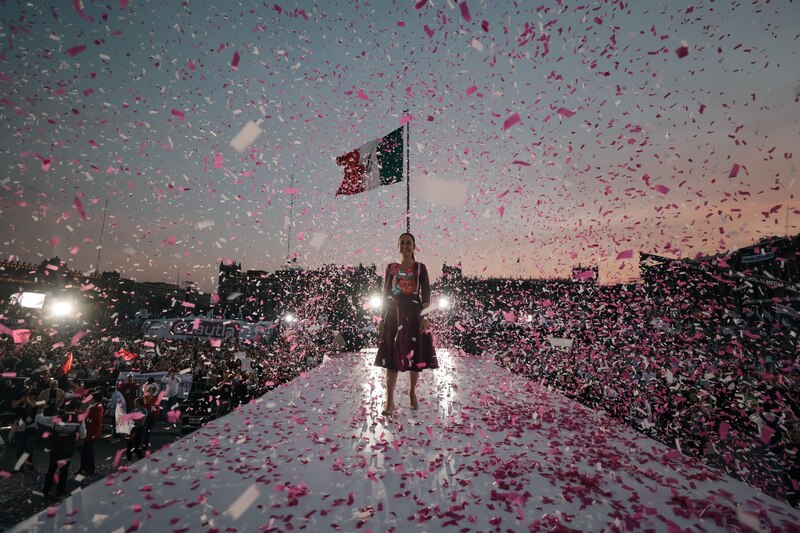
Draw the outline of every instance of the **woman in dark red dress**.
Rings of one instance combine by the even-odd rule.
[[[430,285],[428,273],[425,265],[416,261],[414,256],[415,238],[411,233],[404,233],[399,237],[398,248],[401,258],[401,263],[392,263],[387,266],[384,278],[384,307],[382,319],[379,325],[380,335],[377,354],[374,364],[387,369],[387,400],[383,415],[391,415],[394,408],[394,393],[398,372],[410,371],[410,383],[409,398],[411,410],[419,409],[415,391],[419,374],[421,370],[438,368],[428,320],[423,311],[430,305]]]

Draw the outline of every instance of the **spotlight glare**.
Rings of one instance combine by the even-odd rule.
[[[291,313],[286,313],[283,318],[287,323],[291,323],[295,321],[295,318],[293,314]]]
[[[448,298],[443,296],[444,297],[440,297],[438,305],[440,309],[448,309],[450,306],[450,302]]]
[[[377,310],[381,308],[382,304],[382,298],[378,295],[373,295],[370,299],[370,305],[373,310]]]
[[[73,311],[73,307],[71,303],[66,301],[57,301],[52,304],[51,310],[53,315],[57,317],[64,317],[70,315]]]

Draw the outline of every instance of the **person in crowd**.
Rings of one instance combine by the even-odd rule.
[[[124,382],[118,386],[118,390],[124,397],[126,408],[129,410],[134,407],[134,401],[138,394],[139,387],[133,382],[133,373],[128,373]]]
[[[439,368],[429,328],[429,321],[424,312],[430,305],[430,283],[426,265],[416,261],[414,253],[416,248],[415,237],[409,233],[404,233],[399,237],[397,246],[401,262],[390,263],[385,270],[383,294],[384,308],[379,327],[380,336],[374,365],[385,368],[387,393],[386,402],[382,415],[392,416],[394,408],[394,394],[398,372],[410,371],[409,403],[412,410],[418,409],[418,400],[416,396],[416,386],[420,370]]]
[[[247,378],[245,382],[247,390],[246,397],[247,401],[251,400],[256,397],[259,388],[258,377],[254,369],[248,373]]]
[[[15,416],[13,440],[16,448],[16,458],[18,462],[25,453],[27,457],[23,464],[17,467],[17,471],[21,471],[24,466],[30,471],[34,472],[33,457],[37,436],[35,417],[37,413],[37,399],[33,392],[33,384],[30,380],[26,380],[23,385],[23,389],[12,404]]]
[[[219,417],[227,414],[230,410],[232,405],[233,391],[233,385],[228,376],[223,376],[217,387],[216,395],[217,407],[217,416]]]
[[[161,402],[158,393],[158,387],[154,383],[149,385],[145,391],[142,404],[146,412],[145,420],[142,428],[141,447],[143,451],[147,451],[150,444],[150,436],[156,422],[160,419],[162,411]]]
[[[181,379],[174,370],[170,370],[161,380],[162,387],[165,392],[164,398],[167,402],[167,408],[171,410],[176,408],[175,406],[180,403],[180,393]]]
[[[102,422],[104,414],[103,398],[101,393],[95,392],[91,397],[84,421],[86,428],[86,436],[83,442],[81,457],[81,464],[78,473],[85,476],[92,476],[95,472],[95,460],[94,443],[101,438],[102,430]]]
[[[68,373],[63,371],[63,369],[59,368],[57,374],[58,388],[62,389],[65,393],[65,394],[71,391],[71,384],[70,379]]]
[[[233,390],[233,404],[232,406],[234,409],[246,401],[247,393],[247,385],[240,369],[235,372],[235,374],[232,382]]]
[[[118,438],[117,429],[117,408],[118,406],[123,414],[127,412],[127,407],[125,398],[123,394],[113,386],[111,386],[106,390],[110,398],[106,408],[111,413],[112,419],[112,439]]]
[[[136,397],[133,403],[129,415],[132,415],[133,425],[127,439],[126,450],[126,455],[128,462],[132,461],[133,453],[136,453],[137,457],[142,459],[145,455],[142,445],[142,441],[144,430],[144,426],[147,412],[144,406],[144,401],[142,397]]]
[[[60,417],[41,414],[36,416],[36,423],[47,428],[50,434],[49,439],[49,464],[42,491],[45,498],[51,498],[50,492],[58,469],[58,485],[56,491],[56,497],[61,497],[66,494],[66,490],[70,464],[79,440],[84,438],[86,434],[85,422],[80,421],[75,409],[70,405],[67,412]]]
[[[65,401],[65,391],[58,387],[58,381],[55,379],[50,379],[48,388],[43,391],[39,396],[39,401],[44,403],[42,404],[43,414],[50,417],[54,416],[63,408]]]

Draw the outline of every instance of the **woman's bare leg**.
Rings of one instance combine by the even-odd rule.
[[[418,404],[416,396],[416,387],[419,376],[419,371],[409,371],[410,377],[410,388],[409,393],[410,405],[412,410],[416,410],[418,408]]]
[[[398,371],[387,370],[386,373],[387,397],[386,406],[384,412],[392,413],[394,406],[394,393],[397,379],[398,375]]]

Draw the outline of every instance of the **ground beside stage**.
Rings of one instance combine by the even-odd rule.
[[[677,531],[689,527],[706,531],[757,530],[798,530],[800,512],[633,431],[605,416],[497,366],[492,359],[456,356],[440,350],[440,370],[423,372],[418,391],[420,411],[407,408],[408,375],[400,375],[394,417],[380,415],[383,403],[382,370],[371,366],[374,353],[339,354],[287,384],[124,470],[86,488],[15,527],[20,531],[52,531],[70,524],[71,530],[125,531],[134,526],[147,531],[253,530],[434,531],[550,530],[559,525],[580,531],[621,530]]]

